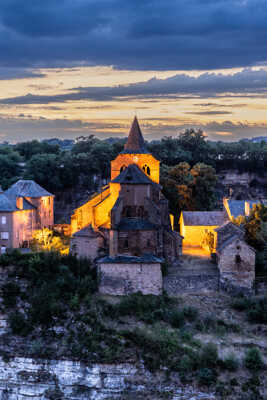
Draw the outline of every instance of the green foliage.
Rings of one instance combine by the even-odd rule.
[[[5,189],[6,189],[18,179],[21,172],[21,168],[20,164],[19,164],[22,160],[18,152],[14,151],[11,147],[7,146],[1,146],[0,149],[0,169],[1,173],[0,178],[0,184],[4,190]]]
[[[208,368],[204,368],[200,369],[197,375],[197,377],[199,384],[207,386],[209,386],[216,383],[217,378],[217,374],[215,370]]]
[[[251,348],[246,352],[244,360],[244,364],[246,368],[252,371],[257,371],[261,370],[264,366],[264,365],[259,349],[255,347],[254,347],[252,348]]]
[[[8,308],[13,307],[16,305],[17,300],[17,296],[19,296],[20,292],[20,287],[14,282],[8,282],[2,286],[2,293],[3,301],[3,305]]]
[[[234,354],[229,354],[223,361],[223,367],[227,370],[232,372],[236,371],[239,367],[239,362],[235,356]]]
[[[202,348],[200,355],[200,363],[201,367],[206,368],[215,368],[217,365],[219,360],[217,347],[215,344],[211,343],[206,343]]]
[[[267,299],[266,297],[252,298],[246,298],[240,297],[242,298],[238,298],[232,303],[232,307],[239,311],[245,311],[247,315],[248,320],[252,323],[260,323],[267,324]]]

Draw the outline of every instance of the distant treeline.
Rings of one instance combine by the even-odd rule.
[[[126,139],[100,140],[92,135],[78,138],[74,144],[69,140],[61,147],[56,140],[39,142],[35,140],[14,145],[5,144],[0,146],[0,184],[5,189],[18,179],[33,179],[52,192],[57,192],[74,186],[78,183],[84,187],[92,189],[96,176],[107,180],[110,175],[110,162],[123,148]],[[217,172],[227,169],[233,169],[243,173],[247,171],[262,174],[267,167],[267,141],[255,142],[244,140],[231,143],[207,141],[201,130],[187,130],[175,137],[165,137],[160,140],[147,143],[148,148],[154,156],[162,162],[162,167],[166,166],[171,167],[175,166],[182,162],[186,162],[192,167],[198,163],[204,163],[213,167]]]

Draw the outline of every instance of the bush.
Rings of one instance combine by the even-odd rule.
[[[21,312],[17,311],[12,313],[9,315],[9,324],[11,329],[14,334],[19,334],[17,335],[25,336],[32,330],[30,325],[23,314]]]
[[[236,371],[239,367],[239,362],[235,356],[234,354],[229,354],[223,361],[223,367],[228,370],[232,372]]]
[[[240,298],[236,300],[232,303],[232,307],[239,311],[246,311],[247,315],[249,321],[253,323],[260,323],[267,324],[267,299],[266,297],[263,297],[259,298]]]
[[[5,307],[10,308],[15,307],[17,302],[17,296],[21,295],[20,294],[20,289],[18,285],[16,283],[12,282],[9,282],[2,286],[2,291],[3,303]]]
[[[204,369],[200,369],[197,375],[197,379],[199,383],[199,384],[209,386],[216,383],[217,378],[217,374],[215,370],[214,369],[206,368],[202,368]]]
[[[258,349],[259,348],[254,347],[254,348],[249,349],[246,353],[244,360],[244,363],[245,367],[253,371],[258,371],[264,367],[264,364],[260,353]]]
[[[198,310],[196,308],[189,306],[188,307],[184,307],[183,312],[185,317],[190,321],[195,321],[198,316]]]
[[[213,368],[217,366],[219,360],[217,347],[215,344],[211,343],[206,343],[202,348],[200,355],[200,366],[206,368]]]

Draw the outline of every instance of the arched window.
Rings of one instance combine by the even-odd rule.
[[[126,169],[126,165],[122,165],[120,169],[120,173],[124,170]]]
[[[142,168],[144,172],[148,175],[150,175],[150,168],[146,163]]]

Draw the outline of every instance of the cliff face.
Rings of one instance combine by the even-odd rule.
[[[95,364],[91,365],[65,360],[43,360],[37,361],[30,358],[21,358],[17,357],[8,362],[0,361],[0,400],[26,400],[30,399],[71,400],[81,400],[86,399],[99,400],[112,399],[129,400],[138,399],[155,400],[159,399],[180,400],[211,400],[215,399],[214,395],[210,393],[203,393],[192,388],[187,389],[179,387],[179,383],[170,383],[170,379],[166,379],[165,374],[156,377],[144,369],[142,365],[137,366],[133,364],[119,364],[115,365]]]

